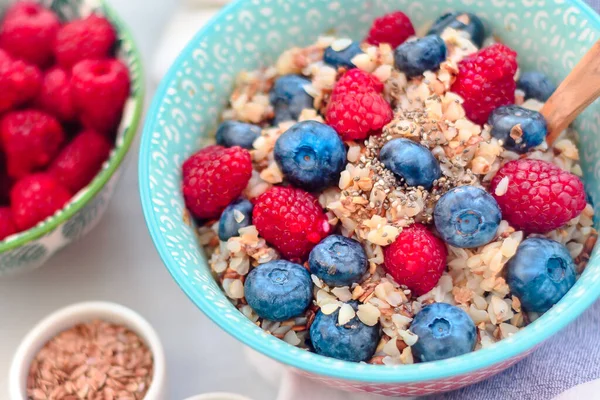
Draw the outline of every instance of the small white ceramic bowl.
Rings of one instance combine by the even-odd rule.
[[[13,358],[9,373],[8,387],[11,400],[27,400],[26,383],[30,365],[37,352],[52,338],[61,332],[79,323],[99,319],[124,325],[142,338],[152,352],[154,364],[154,373],[150,387],[144,398],[146,400],[167,400],[167,383],[164,351],[156,332],[144,318],[129,308],[111,302],[84,302],[68,306],[53,313],[42,320],[28,333],[19,346]]]

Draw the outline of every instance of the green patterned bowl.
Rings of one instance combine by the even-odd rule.
[[[212,133],[218,122],[219,113],[226,104],[238,72],[271,64],[281,52],[291,47],[311,44],[321,33],[333,30],[356,39],[363,38],[374,18],[392,10],[404,10],[419,27],[450,9],[474,12],[483,17],[502,40],[517,50],[521,68],[542,70],[556,82],[561,81],[600,36],[600,18],[581,0],[242,0],[238,0],[226,8],[196,35],[173,65],[159,88],[149,112],[142,139],[139,168],[141,197],[147,224],[155,245],[167,268],[181,288],[200,309],[224,330],[252,348],[312,378],[342,389],[390,395],[417,396],[455,389],[484,379],[510,366],[531,352],[535,347],[575,319],[600,296],[600,259],[597,247],[584,273],[575,285],[557,305],[522,331],[487,348],[447,360],[409,365],[385,366],[346,362],[325,357],[296,348],[263,331],[244,316],[229,302],[212,276],[193,229],[182,218],[185,207],[180,188],[182,162],[201,146],[202,138]],[[587,190],[595,204],[597,216],[600,210],[600,104],[596,101],[574,123],[581,135],[579,145]]]
[[[89,232],[99,221],[106,209],[122,170],[121,165],[136,134],[143,106],[144,83],[140,55],[130,33],[124,24],[104,0],[38,0],[42,3],[51,8],[64,20],[68,20],[87,15],[93,11],[106,15],[118,31],[117,56],[128,65],[132,82],[130,95],[126,105],[118,132],[115,146],[108,161],[104,163],[102,169],[90,184],[75,195],[65,208],[33,228],[0,241],[0,276],[33,269],[42,265],[58,250]],[[0,13],[8,5],[14,0],[0,0]]]

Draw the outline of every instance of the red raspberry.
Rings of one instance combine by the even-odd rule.
[[[375,19],[365,40],[368,43],[375,45],[382,43],[386,43],[390,44],[392,48],[395,48],[404,42],[410,37],[415,35],[415,30],[409,17],[401,11],[396,11]]]
[[[20,60],[14,60],[3,51],[0,55],[0,113],[5,112],[22,105],[36,97],[40,89],[42,78],[41,73],[37,67]]]
[[[109,57],[117,37],[116,33],[110,22],[106,18],[93,14],[86,18],[70,22],[64,25],[57,33],[54,48],[55,56],[59,65],[66,69],[70,68],[80,61],[87,60],[99,60]]]
[[[450,90],[461,96],[464,100],[463,106],[468,118],[477,124],[484,124],[493,110],[504,105],[514,104],[516,84],[514,77],[517,69],[516,52],[504,45],[498,43],[485,48],[463,59],[459,64],[459,73]]]
[[[276,187],[259,196],[255,201],[253,212],[253,223],[262,237],[279,251],[284,258],[293,261],[305,261],[314,246],[329,234],[331,228],[326,215],[314,196],[300,189],[289,187]]]
[[[55,176],[59,182],[73,193],[77,192],[88,184],[96,175],[101,168],[103,163],[107,160],[111,149],[111,145],[104,135],[89,130],[83,132],[78,135],[59,153],[50,166],[48,172]]]
[[[6,155],[8,175],[14,178],[20,178],[39,168],[46,167],[58,152],[65,138],[62,128],[58,121],[48,114],[34,110],[24,110],[7,113],[0,121],[0,138]]]
[[[357,68],[353,68],[345,73],[336,83],[332,92],[332,96],[344,94],[348,92],[371,91],[375,91],[378,93],[382,93],[384,89],[383,83],[375,76]]]
[[[362,140],[374,133],[378,133],[384,126],[392,120],[393,116],[392,108],[382,95],[383,85],[376,77],[353,69],[346,73],[335,85],[326,112],[326,122],[336,130],[343,140]]]
[[[36,103],[40,108],[65,122],[70,122],[74,120],[76,115],[71,93],[71,86],[70,77],[67,71],[58,67],[54,67],[46,72],[43,80],[41,89]]]
[[[500,206],[503,218],[507,221],[516,229],[531,233],[545,233],[560,227],[579,215],[586,206],[586,198],[584,186],[578,177],[549,162],[530,159],[521,159],[507,162],[498,172],[491,183],[490,191]],[[496,194],[496,188],[504,177],[508,177],[508,188],[505,194]]]
[[[57,33],[60,27],[60,23],[57,17],[53,12],[34,2],[30,1],[22,1],[16,3],[7,10],[3,21],[0,25],[0,47],[15,57],[42,67],[47,65],[51,62],[52,56],[52,47]]]
[[[19,230],[25,230],[34,226],[39,222],[54,214],[57,211],[64,207],[71,197],[69,191],[61,185],[52,175],[45,173],[37,173],[25,177],[17,182],[11,190],[11,206],[14,220]]]
[[[446,266],[447,250],[444,242],[432,234],[427,227],[418,222],[404,229],[393,243],[384,249],[384,261],[385,269],[399,284],[407,286],[416,296],[420,296],[428,292],[436,286]]]
[[[8,207],[0,207],[0,241],[11,235],[17,232],[17,228],[14,221],[11,209]]]
[[[374,91],[368,91],[363,93],[357,92],[351,92],[346,95],[332,97],[326,111],[326,122],[336,130],[343,140],[361,140],[366,139],[369,135],[380,132],[382,128],[392,120],[393,114],[391,107],[382,96]]]
[[[250,154],[247,150],[237,146],[226,148],[215,145],[203,149],[190,156],[184,163],[182,169],[183,181],[182,186],[185,202],[187,207],[195,217],[202,219],[209,219],[218,218],[225,207],[239,197],[249,182],[252,172],[252,166]]]
[[[5,62],[10,61],[12,61],[12,57],[5,51],[1,49],[0,50],[0,65]]]
[[[124,64],[117,60],[84,60],[73,66],[71,83],[73,100],[84,126],[101,133],[109,133],[118,127],[122,113],[124,105],[129,95],[130,83],[128,69]]]

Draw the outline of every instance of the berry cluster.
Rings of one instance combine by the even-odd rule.
[[[21,1],[9,7],[0,23],[0,215],[3,224],[0,240],[11,234],[31,228],[65,206],[72,196],[88,184],[98,172],[109,155],[130,89],[130,81],[127,67],[114,57],[113,50],[118,35],[107,18],[95,14],[63,24],[52,11],[35,2]]]

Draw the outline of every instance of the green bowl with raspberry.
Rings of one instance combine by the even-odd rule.
[[[36,1],[53,10],[63,22],[88,15],[93,12],[106,16],[117,31],[116,57],[126,64],[129,70],[131,85],[129,97],[126,102],[114,145],[108,160],[104,162],[101,170],[89,184],[74,195],[64,208],[30,229],[10,236],[0,242],[0,276],[31,270],[41,266],[54,254],[62,248],[85,235],[97,224],[106,210],[122,172],[122,164],[135,137],[142,112],[144,95],[144,81],[140,54],[129,30],[111,7],[103,0],[41,0]],[[16,1],[10,0],[0,0],[0,16],[9,5]]]

